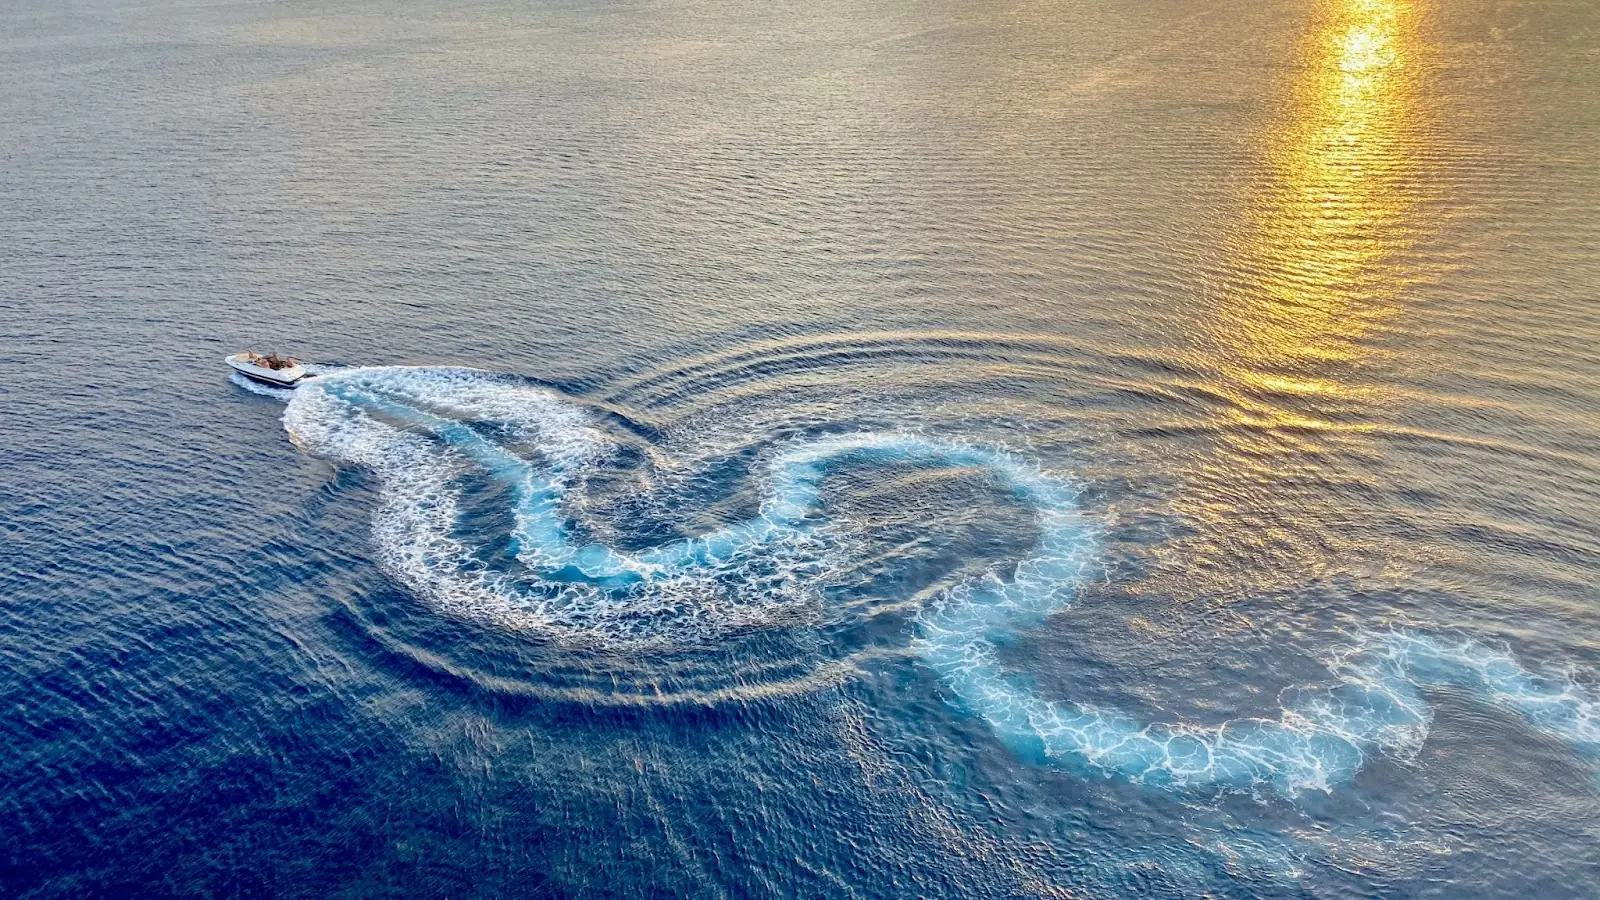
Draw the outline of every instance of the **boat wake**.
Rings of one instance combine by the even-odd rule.
[[[567,647],[675,647],[736,632],[806,622],[822,604],[817,582],[852,553],[851,539],[821,514],[822,488],[830,470],[843,464],[932,466],[979,470],[1034,515],[1038,533],[1030,550],[1015,563],[942,589],[916,613],[915,654],[1014,751],[1040,762],[1162,787],[1210,790],[1325,790],[1352,777],[1376,753],[1406,756],[1421,746],[1432,716],[1424,691],[1450,689],[1508,711],[1587,754],[1600,753],[1600,714],[1594,697],[1570,678],[1529,672],[1507,652],[1476,642],[1398,630],[1370,635],[1329,657],[1330,685],[1293,691],[1276,719],[1239,719],[1215,727],[1142,721],[1123,711],[1044,697],[1001,663],[996,647],[1069,606],[1096,550],[1095,528],[1079,511],[1077,486],[1008,452],[899,432],[832,434],[778,445],[762,469],[763,497],[756,515],[702,535],[631,551],[588,537],[604,529],[583,521],[584,483],[618,449],[583,408],[519,380],[465,368],[359,368],[327,372],[288,392],[284,423],[293,441],[309,453],[375,473],[381,498],[374,529],[383,564],[407,588],[442,613],[539,637]],[[473,540],[461,525],[474,482],[504,502],[496,541]]]

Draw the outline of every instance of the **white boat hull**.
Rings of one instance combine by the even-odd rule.
[[[246,354],[236,354],[226,358],[227,364],[233,369],[246,377],[258,382],[277,387],[291,387],[306,376],[305,368],[297,364],[287,369],[272,369],[252,364]]]

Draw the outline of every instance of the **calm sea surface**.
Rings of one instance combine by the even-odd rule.
[[[1600,6],[1587,0],[1079,0],[934,2],[7,0],[0,11],[0,896],[1596,897],[1600,880]],[[230,380],[221,357],[246,347],[294,353],[320,373],[291,396]]]

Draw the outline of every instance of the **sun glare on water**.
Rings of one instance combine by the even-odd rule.
[[[1197,545],[1191,553],[1214,556],[1226,552],[1275,560],[1275,565],[1224,567],[1243,582],[1212,586],[1211,597],[1267,588],[1306,571],[1353,564],[1376,548],[1355,546],[1329,525],[1343,514],[1308,497],[1302,487],[1333,476],[1328,467],[1347,452],[1359,456],[1375,412],[1386,402],[1362,370],[1378,363],[1384,324],[1401,311],[1408,286],[1428,276],[1407,250],[1426,226],[1417,212],[1431,175],[1429,115],[1419,83],[1421,52],[1419,0],[1329,0],[1313,20],[1292,79],[1280,90],[1285,106],[1265,119],[1260,168],[1248,187],[1228,237],[1206,330],[1214,353],[1206,389],[1229,399],[1217,409],[1218,454],[1201,457],[1180,507],[1187,517],[1214,525],[1215,544]]]
[[[1414,237],[1419,169],[1416,150],[1422,132],[1412,64],[1416,41],[1416,10],[1411,0],[1342,0],[1324,12],[1290,112],[1272,141],[1269,182],[1252,212],[1234,260],[1243,283],[1225,299],[1219,330],[1238,369],[1232,373],[1247,385],[1311,396],[1341,391],[1329,370],[1359,358],[1361,339],[1393,312],[1400,291],[1413,276],[1397,263],[1399,253]]]

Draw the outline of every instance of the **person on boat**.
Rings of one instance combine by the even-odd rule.
[[[274,353],[263,356],[252,352],[249,361],[255,365],[272,370],[279,370],[291,368],[296,365],[296,361],[291,358],[280,358]]]

